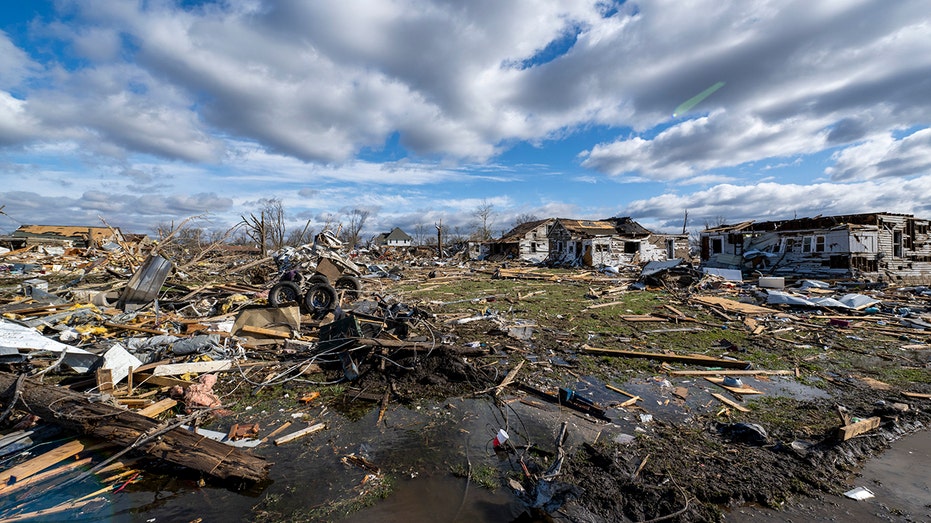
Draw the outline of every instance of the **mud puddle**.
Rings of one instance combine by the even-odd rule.
[[[790,521],[803,522],[870,521],[908,522],[931,521],[931,479],[927,472],[931,464],[931,431],[926,430],[905,437],[895,442],[882,455],[867,462],[860,473],[849,479],[846,485],[838,485],[839,492],[845,492],[856,487],[864,487],[874,494],[872,498],[859,501],[840,495],[826,495],[820,500],[802,499],[789,502],[780,511],[755,507],[742,507],[727,514],[726,522],[763,522]]]
[[[165,522],[202,520],[267,522],[296,521],[511,521],[526,509],[507,480],[521,477],[521,460],[532,467],[547,467],[555,451],[554,439],[562,421],[569,423],[568,444],[575,445],[598,438],[600,425],[554,404],[551,411],[541,411],[511,398],[497,405],[486,399],[458,399],[390,409],[380,424],[376,406],[362,416],[351,420],[332,410],[322,418],[328,429],[279,447],[267,443],[254,451],[274,462],[269,483],[244,491],[206,483],[182,470],[160,470],[146,466],[137,481],[115,494],[107,494],[97,510],[76,516],[68,514],[69,521],[128,521]],[[491,441],[502,427],[509,432],[510,453],[496,452]],[[62,496],[80,497],[95,487],[86,483],[77,491],[62,492]],[[373,470],[345,457],[360,456]],[[263,426],[275,427],[285,418],[268,420]],[[304,422],[297,422],[291,428],[301,428]]]

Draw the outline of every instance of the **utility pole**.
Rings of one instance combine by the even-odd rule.
[[[442,228],[442,219],[440,222],[435,224],[437,231],[437,256],[443,258]]]

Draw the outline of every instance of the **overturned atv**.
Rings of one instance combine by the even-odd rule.
[[[305,278],[300,272],[290,271],[282,275],[281,280],[270,289],[268,299],[272,306],[278,307],[295,302],[299,304],[304,312],[317,316],[322,316],[336,309],[343,299],[353,300],[361,295],[362,283],[358,277],[350,275],[340,275],[332,285],[328,277],[320,272]]]
[[[271,305],[277,307],[290,303],[299,303],[304,312],[320,317],[337,308],[343,300],[353,301],[361,295],[362,283],[358,276],[362,273],[357,266],[338,252],[342,244],[331,231],[323,231],[316,236],[313,244],[294,248],[286,248],[273,255],[280,274],[279,282],[270,289],[268,301]]]

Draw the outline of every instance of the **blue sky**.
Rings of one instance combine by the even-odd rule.
[[[207,228],[225,229],[272,198],[281,200],[291,229],[340,222],[354,209],[368,210],[367,235],[400,226],[410,232],[439,221],[469,232],[480,204],[492,204],[494,231],[508,230],[519,215],[592,219],[628,215],[656,231],[679,231],[686,210],[692,231],[709,223],[882,211],[931,216],[931,12],[923,2],[659,0],[645,3],[571,0],[477,0],[463,3],[422,0],[347,0],[336,3],[274,0],[179,1],[62,0],[0,3],[0,217],[0,233],[24,223],[114,225],[139,233],[198,214]],[[705,91],[711,93],[680,115],[675,110]]]

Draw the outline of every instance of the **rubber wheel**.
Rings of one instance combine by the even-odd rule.
[[[268,300],[271,305],[275,307],[281,307],[287,304],[294,303],[300,303],[301,297],[301,289],[296,283],[288,281],[278,283],[270,289],[268,296]]]
[[[361,294],[363,286],[362,282],[359,278],[352,276],[345,275],[337,279],[334,286],[336,290],[340,292],[342,296],[350,301],[357,299]]]
[[[328,312],[336,309],[338,302],[338,297],[337,292],[332,286],[322,283],[318,283],[310,288],[304,296],[304,304],[307,310],[315,313]]]
[[[330,281],[326,275],[319,273],[315,273],[308,279],[309,285],[314,285],[320,283],[329,285]]]

